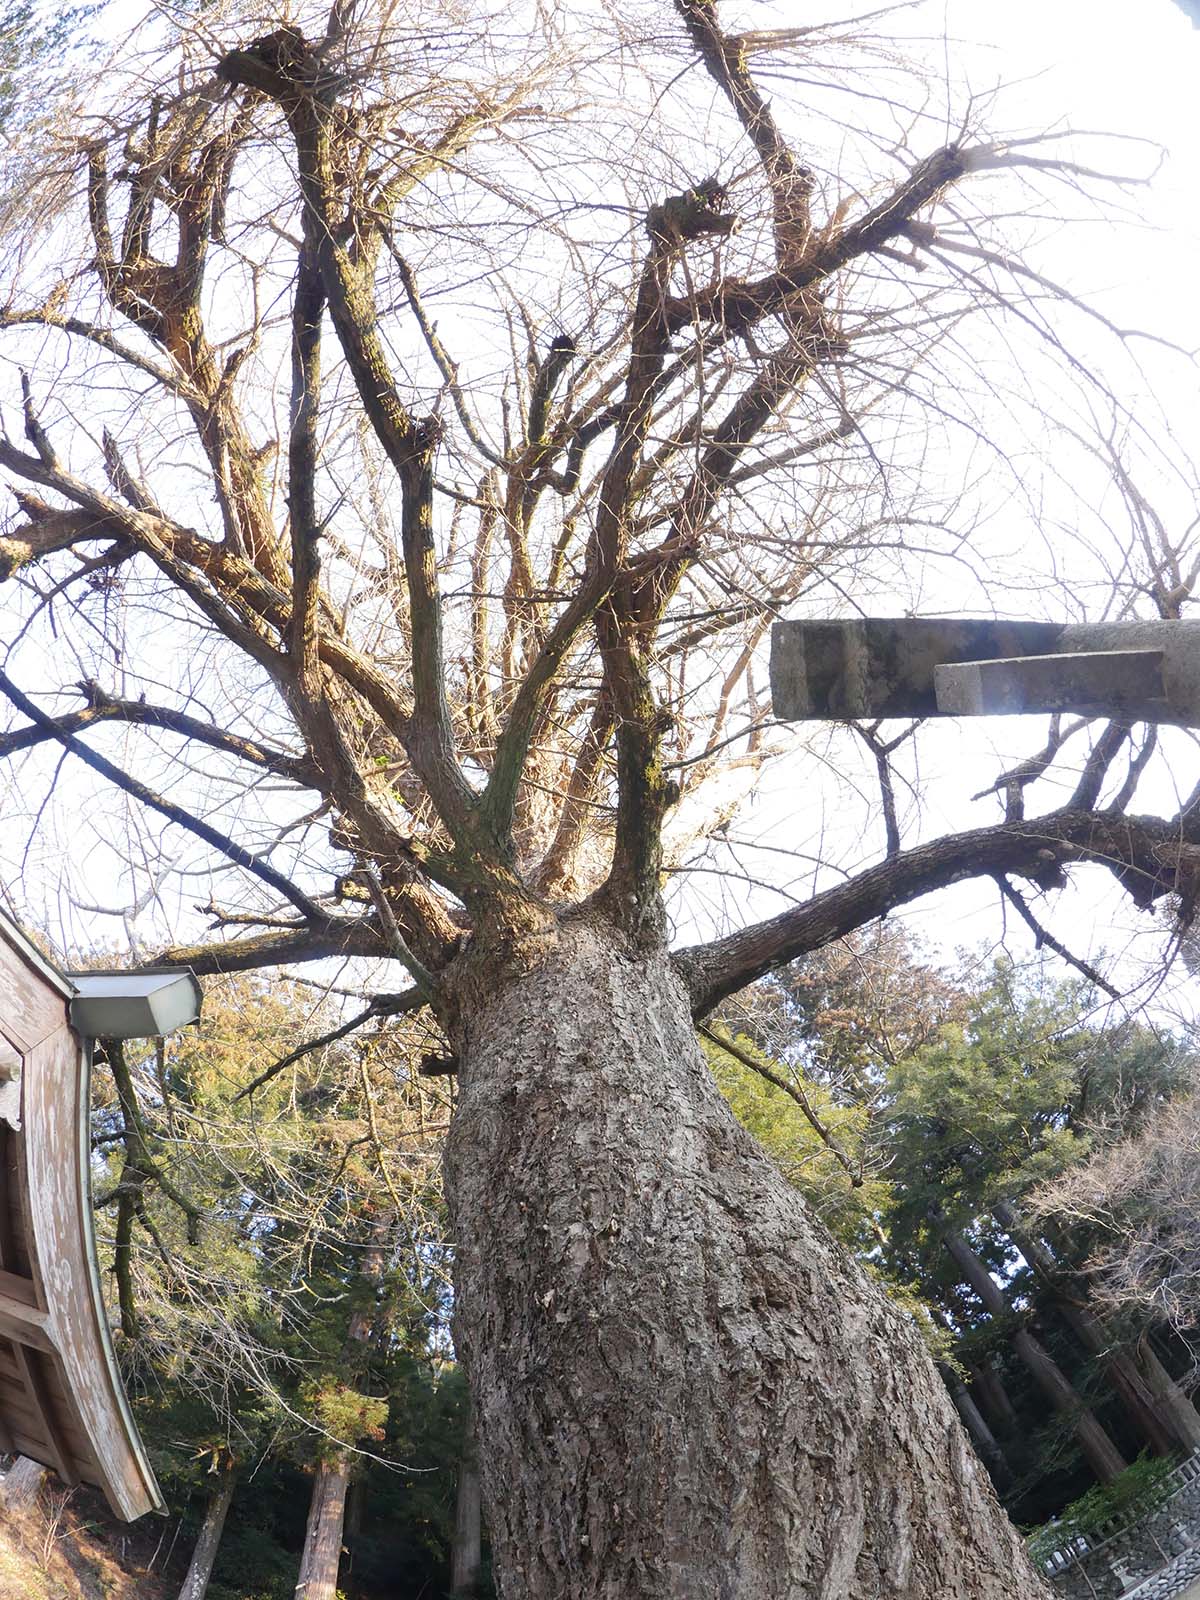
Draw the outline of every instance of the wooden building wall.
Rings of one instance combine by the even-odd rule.
[[[115,1512],[130,1520],[160,1506],[162,1500],[129,1412],[112,1349],[91,1228],[88,1121],[88,1066],[82,1045],[67,1021],[71,987],[6,919],[0,918],[0,1064],[20,1062],[19,1118],[13,1115],[17,1097],[0,1086],[0,1447],[47,1464],[68,1484],[83,1481],[102,1488]]]

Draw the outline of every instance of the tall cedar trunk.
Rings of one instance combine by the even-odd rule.
[[[1017,1326],[1012,1335],[1013,1348],[1055,1410],[1069,1419],[1073,1433],[1087,1462],[1100,1482],[1110,1482],[1126,1469],[1127,1464],[1105,1429],[1085,1406],[1066,1375],[1027,1327]],[[1009,1315],[1007,1302],[982,1261],[959,1232],[942,1226],[942,1238],[950,1255],[991,1316],[998,1318]]]
[[[461,1093],[445,1167],[457,1245],[456,1341],[473,1382],[484,1496],[503,1600],[1012,1600],[1046,1594],[998,1503],[916,1331],[817,1222],[725,1106],[697,1047],[686,994],[663,952],[630,952],[604,927],[577,917],[522,955],[524,969],[484,984],[487,951],[467,959],[456,998]]]
[[[948,1364],[939,1364],[939,1370],[961,1420],[982,1460],[988,1468],[994,1482],[999,1488],[1013,1481],[1013,1476],[1002,1449],[958,1372]]]
[[[29,1458],[18,1455],[13,1464],[4,1476],[0,1490],[5,1508],[13,1510],[28,1506],[34,1499],[47,1472],[47,1468]]]
[[[346,1539],[355,1538],[362,1533],[365,1518],[366,1500],[364,1479],[360,1476],[352,1478],[348,1487],[345,1505],[343,1531]]]
[[[1004,1382],[992,1359],[988,1357],[981,1366],[971,1369],[971,1385],[981,1409],[989,1421],[992,1428],[1003,1434],[1012,1434],[1017,1432],[1020,1426],[1019,1418]]]
[[[451,1561],[451,1594],[455,1600],[476,1595],[481,1565],[481,1493],[478,1456],[473,1421],[469,1421],[459,1466],[456,1496],[456,1509]]]
[[[993,1208],[995,1217],[1008,1234],[1024,1260],[1049,1287],[1055,1307],[1084,1349],[1097,1358],[1133,1424],[1156,1455],[1171,1454],[1178,1444],[1169,1421],[1136,1366],[1130,1353],[1119,1346],[1087,1304],[1064,1291],[1061,1266],[1045,1243],[1021,1224],[1013,1206],[1003,1201]]]
[[[349,1460],[342,1455],[333,1460],[319,1464],[313,1484],[299,1581],[295,1590],[296,1600],[336,1600],[346,1496],[351,1472]]]
[[[208,1501],[200,1533],[193,1551],[190,1565],[179,1595],[179,1600],[204,1600],[217,1554],[228,1510],[234,1494],[236,1474],[231,1470],[223,1473]]]
[[[1200,1448],[1200,1416],[1191,1400],[1171,1377],[1153,1349],[1148,1335],[1144,1335],[1135,1348],[1134,1356],[1139,1372],[1169,1421],[1180,1448],[1189,1453]]]
[[[1013,1475],[1000,1445],[969,1390],[957,1365],[949,1362],[938,1361],[938,1369],[963,1424],[998,1489],[1011,1483]],[[948,1318],[935,1306],[929,1306],[928,1310],[933,1323],[947,1335],[953,1339],[953,1328]]]
[[[1166,1428],[1173,1447],[1188,1453],[1200,1449],[1200,1415],[1189,1398],[1170,1376],[1157,1357],[1147,1335],[1143,1335],[1130,1349],[1120,1352],[1125,1381],[1152,1406],[1160,1424]],[[1034,1234],[1022,1232],[1021,1236],[1013,1235],[1026,1258],[1042,1275],[1051,1280],[1060,1267],[1063,1253],[1056,1255]],[[1003,1226],[1020,1225],[1011,1205],[1004,1203],[995,1211]],[[1098,1323],[1094,1314],[1084,1305],[1080,1322]],[[1082,1343],[1095,1338],[1095,1332],[1076,1327]]]
[[[296,1600],[335,1600],[352,1466],[351,1457],[340,1453],[336,1458],[322,1461],[314,1477],[298,1584],[295,1591]],[[359,1275],[369,1282],[377,1282],[385,1269],[396,1217],[389,1211],[377,1216],[371,1230]],[[361,1346],[369,1340],[372,1330],[372,1313],[360,1307],[350,1317],[344,1351],[346,1365],[351,1370]]]

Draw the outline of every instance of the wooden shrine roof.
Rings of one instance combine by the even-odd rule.
[[[23,1454],[52,1468],[67,1485],[83,1481],[102,1489],[116,1514],[128,1520],[162,1507],[161,1496],[129,1409],[115,1359],[101,1287],[93,1230],[90,1188],[89,1051],[67,1020],[75,985],[46,961],[19,929],[0,913],[0,1450]]]

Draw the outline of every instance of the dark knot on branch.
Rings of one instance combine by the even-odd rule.
[[[734,232],[739,224],[736,215],[722,210],[728,199],[727,189],[714,178],[697,184],[682,194],[669,197],[649,210],[646,225],[651,238],[657,242],[673,245],[704,237],[725,237]]]
[[[326,70],[320,51],[309,44],[299,28],[284,26],[226,54],[216,68],[218,78],[234,87],[252,88],[286,106],[308,96],[331,103],[346,85],[346,78]]]

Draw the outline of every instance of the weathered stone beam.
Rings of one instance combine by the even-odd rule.
[[[785,720],[847,720],[970,714],[939,703],[935,674],[939,667],[1122,652],[1153,652],[1161,657],[1161,687],[1141,705],[1133,705],[1127,692],[1117,701],[1096,697],[1097,677],[1077,680],[1084,698],[1077,701],[1063,692],[1052,709],[1200,726],[1200,621],[1081,624],[965,619],[867,619],[776,623],[772,634],[771,685],[775,715]],[[1063,668],[1047,667],[1042,682],[1047,686]],[[1040,710],[1047,707],[1040,701],[1003,709]]]
[[[882,717],[908,718],[938,715],[933,670],[942,663],[1006,658],[1056,650],[1060,626],[1042,623],[870,618],[847,621],[805,621],[778,623],[772,629],[771,686],[775,716],[788,720],[847,720]]]
[[[1063,653],[969,663],[941,664],[933,670],[938,714],[955,716],[1063,712],[1102,716],[1127,715],[1130,721],[1160,721],[1170,716],[1163,685],[1163,652],[1159,650],[1117,650],[1100,652]]]

